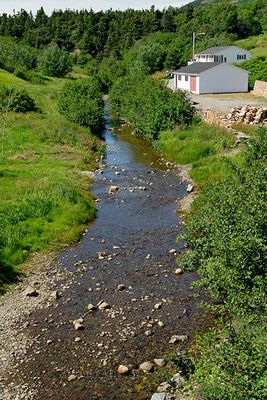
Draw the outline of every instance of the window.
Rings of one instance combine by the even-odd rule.
[[[185,81],[188,81],[188,76],[185,76]]]
[[[237,60],[246,60],[246,54],[242,54],[244,55],[237,55]]]
[[[181,80],[181,75],[178,75],[178,80]]]

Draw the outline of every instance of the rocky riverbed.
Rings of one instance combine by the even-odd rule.
[[[1,350],[0,383],[1,399],[76,400],[148,400],[161,382],[150,379],[164,368],[163,358],[167,354],[174,353],[187,347],[196,331],[204,329],[208,323],[199,304],[202,298],[196,298],[190,284],[198,278],[192,273],[181,271],[175,257],[184,247],[183,241],[177,242],[176,238],[184,229],[178,213],[180,200],[187,194],[187,183],[179,179],[175,168],[161,159],[149,143],[130,134],[128,130],[113,131],[108,119],[104,135],[107,145],[106,167],[97,171],[93,191],[96,198],[98,212],[96,221],[89,226],[78,245],[67,249],[57,258],[52,257],[40,258],[27,278],[2,300],[0,308],[0,332]]]

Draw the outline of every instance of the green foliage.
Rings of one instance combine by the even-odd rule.
[[[252,399],[259,400],[266,397],[266,358],[265,351],[267,343],[266,316],[266,295],[267,291],[266,262],[267,238],[266,232],[267,210],[267,129],[261,126],[245,152],[241,166],[229,161],[228,176],[207,188],[195,199],[193,210],[187,221],[185,238],[189,249],[179,260],[180,265],[198,272],[202,278],[196,286],[208,288],[213,297],[220,300],[220,305],[214,306],[224,325],[199,339],[195,360],[196,371],[192,378],[200,384],[200,391],[205,400],[231,400]]]
[[[1,85],[3,86],[0,86],[0,109],[3,110],[18,112],[24,112],[35,111],[36,107],[34,101],[25,90],[21,90],[21,91],[14,88],[9,88],[5,86]]]
[[[165,87],[163,83],[141,74],[128,75],[118,80],[112,88],[110,95],[110,103],[112,112],[121,116],[130,122],[134,127],[136,133],[144,135],[149,138],[156,139],[161,131],[167,129],[171,129],[178,125],[186,125],[190,123],[193,116],[193,112],[189,103],[185,95],[181,92],[174,93]]]
[[[56,98],[65,81],[55,78],[49,80],[46,85],[30,84],[0,69],[0,82],[6,82],[10,85],[15,86],[21,91],[27,90],[41,109],[41,113],[9,113],[6,130],[5,141],[5,157],[0,163],[0,292],[4,289],[4,284],[15,280],[20,269],[19,265],[35,252],[40,251],[57,250],[64,244],[72,242],[78,239],[85,226],[86,222],[95,217],[95,204],[88,190],[90,183],[89,179],[77,173],[80,169],[96,169],[95,154],[101,150],[100,141],[86,129],[80,127],[59,114],[57,110]]]
[[[93,133],[98,133],[102,130],[104,123],[103,102],[102,98],[101,87],[96,78],[88,78],[86,79],[78,80],[66,83],[63,88],[59,98],[59,111],[71,121],[80,124],[78,125],[89,127]]]
[[[26,70],[33,70],[36,66],[36,51],[28,47],[18,43],[10,38],[2,37],[0,41],[0,67],[12,72],[17,68],[23,68]]]
[[[38,59],[38,67],[40,71],[49,76],[58,77],[63,77],[67,75],[72,69],[71,60],[68,52],[67,51],[56,46],[53,46],[43,50]]]
[[[267,81],[267,58],[265,57],[255,57],[243,63],[239,66],[249,71],[249,88],[253,90],[254,86],[255,80],[258,80]]]

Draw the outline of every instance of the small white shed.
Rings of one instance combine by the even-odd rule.
[[[174,76],[173,81],[173,90],[179,90],[177,89],[188,91],[196,94],[215,93],[229,93],[248,92],[248,71],[245,70],[231,64],[226,63],[204,62],[196,62],[173,72]]]

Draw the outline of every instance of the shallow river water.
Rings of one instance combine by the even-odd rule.
[[[147,400],[156,388],[138,368],[140,364],[179,350],[179,345],[168,344],[172,335],[188,335],[189,339],[206,324],[203,312],[198,306],[200,299],[196,299],[190,285],[196,278],[194,274],[186,272],[179,276],[174,273],[177,265],[174,254],[170,254],[170,249],[182,250],[183,244],[175,241],[183,228],[178,212],[178,202],[186,193],[186,183],[182,183],[174,172],[158,162],[160,157],[151,144],[123,130],[111,131],[108,116],[104,136],[107,146],[106,167],[102,174],[98,173],[92,190],[98,201],[97,219],[88,226],[88,230],[79,244],[64,251],[59,260],[62,268],[68,271],[66,278],[57,284],[62,296],[54,306],[33,313],[29,331],[34,339],[34,344],[28,352],[28,362],[20,367],[17,378],[21,382],[26,381],[38,388],[35,398],[39,400]],[[89,302],[95,305],[102,300],[110,305],[110,310],[87,312]],[[131,367],[131,373],[127,376],[120,376],[116,369],[121,363]],[[85,330],[75,331],[72,321],[82,316]],[[110,195],[108,190],[111,185],[119,186],[119,192]],[[119,284],[125,285],[125,290],[117,291]],[[69,375],[75,375],[76,379],[68,381]],[[159,321],[165,325],[160,327]]]

